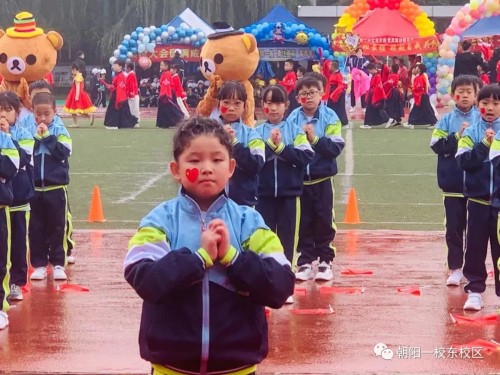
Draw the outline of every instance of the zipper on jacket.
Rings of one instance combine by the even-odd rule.
[[[41,158],[41,165],[40,170],[41,168],[41,187],[43,188],[45,187],[44,178],[44,169],[45,153],[42,153]]]
[[[277,157],[275,157],[274,160],[274,174],[275,182],[274,180],[275,190],[275,197],[277,197],[278,189],[278,183],[277,178],[278,180],[277,171]]]

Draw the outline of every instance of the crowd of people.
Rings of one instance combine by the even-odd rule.
[[[325,62],[318,71],[306,72],[290,60],[286,61],[284,79],[263,89],[260,100],[265,121],[254,128],[241,123],[248,92],[238,81],[226,81],[217,90],[217,117],[191,117],[187,109],[188,96],[184,90],[181,66],[168,61],[161,62],[158,82],[156,127],[164,128],[176,127],[170,173],[181,186],[177,196],[159,205],[144,217],[130,243],[124,263],[125,278],[144,301],[139,341],[142,357],[151,362],[154,374],[193,373],[199,370],[250,375],[268,352],[265,306],[276,308],[293,302],[294,281],[328,281],[333,279],[336,227],[333,211],[334,191],[333,178],[338,173],[337,160],[345,145],[340,129],[349,124],[346,101],[349,90],[351,107],[366,106],[364,128],[381,125],[389,127],[401,124],[410,90],[414,102],[407,127],[420,124],[435,125],[430,146],[438,155],[438,183],[445,196],[449,275],[446,285],[459,285],[467,278],[465,310],[480,311],[487,278],[485,266],[488,241],[495,266],[499,261],[498,216],[500,212],[500,85],[481,85],[476,65],[476,75],[458,75],[451,86],[456,106],[439,121],[428,95],[429,86],[425,66],[416,56],[410,69],[397,57],[391,66],[364,57],[360,49],[346,61],[353,80],[346,82],[337,61]],[[22,289],[28,281],[28,257],[34,269],[30,280],[45,280],[50,265],[54,280],[67,280],[65,267],[74,261],[71,216],[67,193],[72,139],[57,114],[52,87],[45,80],[30,84],[31,107],[23,112],[18,96],[11,92],[0,93],[0,280],[0,329],[7,327],[9,303],[23,299]],[[78,115],[92,115],[100,89],[111,91],[103,124],[109,129],[138,127],[141,86],[132,65],[116,60],[112,66],[113,82],[107,83],[101,69],[93,71],[90,98],[84,90],[84,68],[77,61],[71,66],[74,82],[63,109],[73,115],[74,126]],[[495,267],[495,292],[500,297],[499,267]],[[193,90],[200,99],[205,92],[203,80]],[[208,344],[213,348],[208,359]],[[99,103],[107,102],[102,94]]]

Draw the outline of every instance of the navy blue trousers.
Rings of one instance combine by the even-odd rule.
[[[67,253],[67,236],[68,208],[66,186],[47,191],[36,191],[35,196],[31,202],[31,215],[29,227],[30,260],[33,267],[43,267],[47,266],[49,262],[54,266],[65,266]]]
[[[485,263],[487,254],[488,242],[490,243],[492,260],[494,265],[495,283],[496,296],[500,296],[500,288],[498,264],[498,260],[500,257],[500,246],[498,236],[498,232],[499,210],[494,208],[489,205],[477,203],[469,199],[467,207],[468,215],[466,243],[463,272],[469,282],[464,288],[466,292],[483,293],[486,288],[487,272]]]
[[[310,185],[304,185],[303,192],[301,199],[301,215],[298,248],[300,255],[298,261],[298,266],[311,263],[319,258],[320,262],[331,263],[335,255],[335,249],[333,242],[336,232],[336,225],[334,220],[333,203],[334,196],[333,177],[324,181]]]
[[[445,229],[445,236],[448,253],[447,256],[447,260],[448,268],[451,270],[461,269],[463,265],[464,249],[464,238],[466,233],[467,217],[467,198],[463,197],[457,197],[445,196],[444,200],[445,216],[446,220]]]
[[[11,256],[10,283],[19,286],[24,286],[27,282],[28,270],[27,247],[27,230],[29,215],[29,211],[12,211],[12,208],[10,212],[11,228]]]

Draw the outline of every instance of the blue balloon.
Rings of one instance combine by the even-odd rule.
[[[256,26],[257,31],[260,32],[263,30],[263,26],[260,24]]]
[[[268,22],[265,22],[261,25],[265,28],[266,28],[270,26]]]
[[[146,34],[143,38],[142,42],[146,45],[150,42],[150,37],[147,35]]]
[[[133,39],[131,39],[127,42],[129,42],[129,46],[131,47],[135,47],[137,45],[137,41]]]
[[[186,32],[186,36],[189,37],[192,35],[193,35],[193,30],[191,29],[187,29]]]
[[[330,56],[330,52],[325,50],[323,51],[323,55],[326,59],[327,58]]]
[[[245,33],[251,33],[251,28],[249,27],[245,27],[244,30]]]
[[[130,49],[130,53],[131,51],[133,55],[134,53],[134,55],[137,54],[138,51],[136,47],[133,47]]]
[[[182,38],[186,37],[186,31],[182,29],[181,28],[178,32],[179,37]]]
[[[321,37],[321,41],[324,45],[325,44],[327,43],[327,39],[325,37]]]
[[[206,38],[202,38],[200,41],[201,44],[207,43],[206,42],[207,39]]]
[[[305,25],[301,24],[299,25],[298,26],[299,31],[300,30],[304,30],[305,29]]]
[[[119,60],[125,61],[127,59],[127,55],[125,54],[120,54],[119,56]]]
[[[136,40],[138,36],[138,33],[135,31],[130,34],[131,36],[131,40]]]
[[[334,56],[332,55],[331,55],[327,58],[331,61],[335,60],[334,59]],[[339,65],[341,63],[340,59],[339,61]]]
[[[251,32],[252,35],[257,36],[259,34],[257,30],[258,29],[252,29]]]
[[[160,29],[161,31],[162,32],[167,31],[168,27],[167,25],[161,25]]]
[[[308,35],[308,39],[310,40],[314,38],[314,33],[310,32],[306,35]]]
[[[137,35],[138,34],[144,31],[144,28],[142,27],[137,27],[136,30]]]
[[[126,54],[128,52],[128,48],[122,45],[119,49],[121,54]]]
[[[200,47],[201,46],[200,41],[196,41],[194,44],[195,47]]]
[[[298,29],[298,25],[296,24],[292,24],[291,26],[292,32],[296,32]]]
[[[123,46],[127,48],[128,50],[129,45],[129,41],[127,40],[123,40],[121,44]]]
[[[437,70],[435,66],[433,66],[429,69],[430,75],[431,76],[435,74]]]
[[[175,34],[171,34],[173,35],[171,36],[173,40],[178,40],[179,39],[179,35],[177,33],[173,33]]]

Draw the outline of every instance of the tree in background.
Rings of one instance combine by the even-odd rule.
[[[167,23],[187,7],[191,9],[209,23],[222,20],[229,22],[236,28],[248,25],[265,15],[277,2],[282,4],[296,15],[297,5],[311,5],[309,0],[152,0],[29,0],[2,0],[2,11],[0,15],[0,26],[5,29],[11,26],[13,18],[19,11],[27,11],[32,12],[41,28],[58,31],[63,36],[65,43],[60,56],[60,60],[66,62],[72,61],[77,50],[85,50],[87,63],[94,64],[107,62],[113,51],[121,41],[124,35],[130,33],[138,26],[161,25]]]

